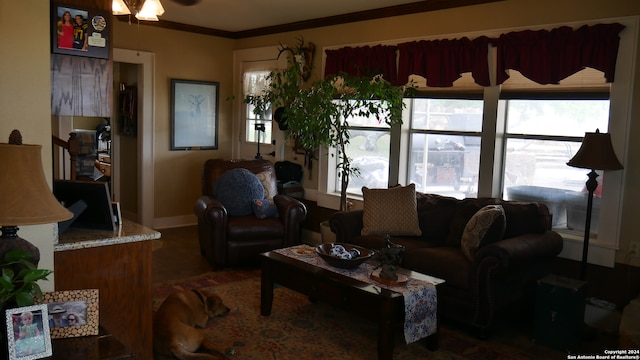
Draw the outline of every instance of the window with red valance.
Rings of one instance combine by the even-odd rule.
[[[372,76],[382,74],[385,79],[394,84],[397,82],[397,75],[396,56],[397,46],[392,46],[379,45],[371,47],[369,46],[359,47],[346,47],[335,50],[326,50],[325,77],[345,73],[352,76]]]
[[[600,24],[592,26],[583,26],[575,30],[568,27],[562,27],[551,30],[527,31],[513,32],[501,35],[497,41],[497,84],[502,84],[509,76],[506,71],[510,69],[516,70],[529,79],[540,84],[554,84],[587,67],[593,68],[603,72],[607,81],[613,83],[619,43],[619,34],[625,27],[615,22],[614,24]]]
[[[407,84],[410,75],[418,75],[426,78],[428,87],[452,87],[454,81],[461,77],[462,73],[471,72],[476,83],[483,86],[490,86],[490,81],[488,59],[488,46],[491,40],[487,37],[482,37],[472,40],[465,37],[461,39],[447,40],[418,41],[399,44],[398,79],[398,84]]]
[[[586,26],[575,29],[565,26],[550,30],[527,30],[508,33],[494,39],[483,36],[472,40],[465,38],[450,40],[426,40],[403,43],[396,46],[367,46],[354,48],[348,47],[335,50],[326,50],[325,77],[343,72],[355,76],[383,74],[385,79],[397,85],[407,84],[410,74],[426,77],[428,87],[450,87],[464,73],[470,72],[476,83],[482,86],[490,86],[488,55],[489,45],[497,47],[497,59],[496,84],[501,84],[509,77],[507,70],[518,70],[525,77],[540,84],[555,84],[569,76],[587,67],[593,68],[603,72],[607,81],[611,83],[614,79],[619,42],[619,33],[625,28],[620,23]]]

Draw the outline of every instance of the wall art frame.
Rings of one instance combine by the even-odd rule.
[[[106,11],[97,9],[57,2],[53,1],[51,7],[51,47],[52,53],[105,59],[109,59],[110,40],[111,14]]]
[[[171,84],[171,150],[205,150],[218,149],[218,122],[219,100],[219,82],[214,82],[172,79]]]
[[[82,290],[72,290],[48,292],[43,293],[43,298],[38,302],[47,305],[48,318],[47,321],[50,332],[51,339],[78,337],[94,335],[98,335],[99,329],[99,289],[84,289]],[[72,322],[68,319],[74,314],[75,321]]]
[[[43,304],[29,306],[9,309],[5,311],[7,342],[7,349],[10,360],[26,360],[39,359],[51,356],[52,352],[51,340],[47,318],[48,318],[47,306]],[[28,317],[30,320],[26,323]]]

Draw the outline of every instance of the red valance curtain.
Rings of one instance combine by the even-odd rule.
[[[394,84],[397,82],[396,56],[397,46],[392,46],[378,45],[372,47],[368,46],[360,47],[347,47],[335,50],[326,50],[325,77],[345,73],[352,76],[372,76],[382,74],[384,79]]]
[[[563,79],[581,70],[587,66],[604,72],[605,77],[608,82],[614,82],[615,68],[619,44],[619,34],[625,27],[620,24],[600,24],[592,26],[583,26],[576,30],[566,27],[562,27],[551,30],[527,31],[513,32],[501,35],[497,42],[497,84],[501,84],[510,77],[506,71],[510,69],[517,70],[524,76],[540,84],[557,84]]]
[[[425,77],[429,87],[452,87],[454,81],[461,77],[461,73],[471,72],[476,83],[482,86],[490,86],[490,80],[488,62],[488,46],[492,40],[485,36],[470,40],[465,37],[460,39],[448,40],[417,41],[399,44],[398,84],[406,84],[410,75],[414,74]]]

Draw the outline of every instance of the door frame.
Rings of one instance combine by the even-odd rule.
[[[154,128],[153,122],[154,116],[154,88],[155,54],[142,51],[113,48],[113,61],[139,65],[138,80],[138,96],[140,100],[138,110],[138,155],[138,200],[138,222],[144,226],[149,227],[154,227],[154,164],[153,160]],[[119,174],[119,150],[115,151],[114,158],[115,172]],[[114,192],[120,195],[120,179],[118,175],[114,182]],[[119,148],[114,144],[113,149]]]

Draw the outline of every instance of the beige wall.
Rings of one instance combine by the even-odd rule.
[[[8,0],[0,0],[0,41],[3,45],[0,54],[0,142],[6,143],[12,129],[20,129],[25,144],[43,144],[42,157],[44,170],[50,185],[52,180],[51,141],[50,67],[49,12],[49,1],[33,0],[12,1]],[[52,225],[24,226],[19,231],[20,236],[30,241],[40,249],[41,255],[40,268],[53,269],[53,252],[54,234]],[[42,284],[43,291],[53,290],[53,280]],[[25,26],[25,18],[27,14],[30,19],[29,26]]]
[[[125,22],[115,21],[114,28],[114,47],[155,53],[155,117],[153,121],[154,134],[155,194],[154,199],[155,203],[154,216],[161,224],[163,218],[186,216],[193,216],[192,206],[200,193],[200,169],[205,160],[211,158],[231,158],[231,123],[232,109],[231,102],[226,100],[232,95],[232,77],[234,40],[220,38],[146,26],[129,25]],[[219,117],[218,150],[186,151],[170,151],[170,103],[171,93],[170,82],[172,78],[192,80],[219,82]]]

